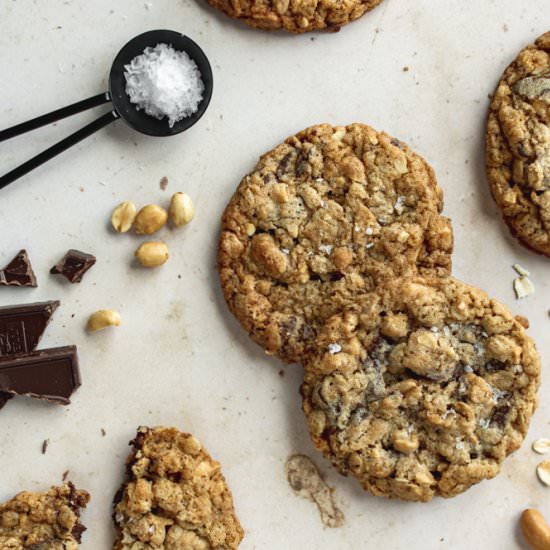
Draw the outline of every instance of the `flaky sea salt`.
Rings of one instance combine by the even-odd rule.
[[[203,97],[204,86],[199,69],[195,63],[186,52],[176,50],[171,46],[162,43],[155,46],[146,48],[142,54],[136,57],[125,67],[126,89],[127,94],[138,110],[142,109],[149,115],[159,119],[167,117],[169,126],[173,127],[175,123],[195,113]]]
[[[338,353],[342,351],[342,346],[336,343],[331,343],[328,345],[328,349],[329,353],[333,355]]]

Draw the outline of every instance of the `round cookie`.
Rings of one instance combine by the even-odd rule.
[[[474,484],[497,475],[502,461],[522,443],[537,402],[536,394],[540,377],[540,361],[534,345],[521,324],[503,305],[491,299],[482,291],[452,278],[412,278],[390,284],[384,292],[364,296],[356,305],[329,320],[318,338],[319,353],[305,365],[305,378],[302,386],[303,408],[313,442],[342,474],[355,476],[362,486],[375,495],[414,501],[428,501],[434,496],[453,497]]]
[[[550,256],[550,32],[546,32],[532,45],[525,48],[505,71],[498,85],[490,105],[486,141],[486,156],[488,179],[495,199],[512,231],[524,245],[546,256]]]
[[[241,20],[251,27],[268,31],[281,29],[296,34],[312,31],[319,31],[324,30],[337,31],[343,26],[357,19],[378,5],[383,0],[312,0],[308,1],[284,0],[208,0],[211,5],[233,18]]]
[[[269,353],[289,362],[299,362],[314,349],[317,331],[326,319],[354,301],[358,295],[399,276],[421,274],[444,275],[450,272],[453,241],[450,220],[439,215],[442,207],[442,193],[428,164],[403,143],[366,125],[356,124],[345,127],[335,127],[325,124],[306,129],[262,157],[253,171],[242,180],[224,213],[218,253],[218,266],[224,295],[231,310],[251,337]]]

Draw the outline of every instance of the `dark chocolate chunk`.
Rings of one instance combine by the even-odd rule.
[[[58,301],[50,301],[46,302],[34,303],[0,307],[0,357],[4,356],[31,352],[35,350],[41,338],[44,331],[56,309],[60,306]]]
[[[23,286],[37,287],[37,281],[30,262],[27,252],[23,248],[7,266],[0,270],[0,285]]]
[[[86,272],[95,264],[96,260],[95,256],[71,248],[60,261],[55,266],[51,268],[50,273],[63,275],[70,283],[79,283]]]
[[[70,403],[69,399],[73,392],[81,385],[76,346],[64,346],[66,347],[53,348],[14,356],[0,357],[0,391],[37,398],[65,405]]]

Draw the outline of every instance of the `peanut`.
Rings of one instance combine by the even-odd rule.
[[[550,528],[541,513],[534,509],[526,509],[522,514],[520,520],[520,524],[525,537],[534,550],[550,550]]]
[[[119,326],[121,323],[121,319],[120,315],[117,311],[113,310],[98,310],[90,316],[88,320],[87,327],[88,332],[93,332],[101,330],[106,328],[110,326]]]
[[[135,230],[136,234],[153,234],[164,226],[168,218],[168,215],[165,209],[157,205],[147,205],[140,209],[135,219]]]
[[[188,223],[194,218],[195,210],[191,198],[186,193],[178,192],[172,196],[169,210],[172,221],[175,226],[179,227]]]
[[[157,267],[165,263],[169,257],[169,253],[167,245],[163,242],[159,241],[151,241],[143,243],[139,246],[135,253],[135,256],[144,267]]]
[[[114,210],[111,217],[111,223],[116,232],[127,233],[133,224],[136,217],[136,208],[133,202],[129,201],[126,201],[119,204]]]

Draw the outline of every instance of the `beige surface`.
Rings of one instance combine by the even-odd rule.
[[[139,136],[118,123],[0,193],[0,261],[9,260],[23,245],[28,248],[40,285],[37,290],[0,288],[0,304],[58,298],[63,302],[41,345],[78,344],[84,383],[68,409],[22,400],[9,403],[0,415],[0,499],[24,489],[37,490],[58,482],[66,468],[77,485],[93,495],[83,519],[90,529],[84,536],[84,550],[103,550],[113,541],[110,501],[122,478],[127,445],[139,424],[173,425],[196,435],[222,466],[246,533],[241,549],[347,549],[353,547],[395,549],[516,549],[516,520],[524,507],[538,507],[550,518],[549,493],[536,480],[535,467],[540,458],[528,448],[533,439],[550,436],[547,370],[550,289],[548,261],[523,250],[508,234],[489,195],[483,168],[483,135],[488,98],[503,70],[520,48],[548,29],[547,1],[387,0],[372,13],[334,35],[291,36],[269,35],[242,28],[195,1],[157,0],[146,3],[128,0],[83,2],[17,0],[0,3],[1,126],[5,126],[105,90],[107,70],[118,48],[131,36],[151,28],[178,27],[200,42],[212,61],[216,82],[211,107],[202,122],[182,136],[163,140]],[[241,178],[254,166],[258,156],[300,129],[321,121],[339,124],[362,120],[407,142],[431,163],[445,192],[445,214],[453,218],[456,239],[454,267],[457,277],[482,287],[517,313],[531,318],[531,333],[541,349],[543,366],[542,399],[525,444],[505,465],[501,475],[450,501],[436,500],[427,505],[390,502],[365,495],[355,484],[331,471],[310,445],[298,398],[299,371],[264,357],[227,312],[214,269],[219,215]],[[171,191],[187,191],[196,203],[196,218],[179,232],[162,232],[172,252],[168,263],[154,272],[133,268],[133,252],[141,240],[131,235],[112,235],[107,226],[111,210],[119,201],[131,199],[140,205],[169,199]],[[347,520],[341,529],[324,530],[314,504],[296,497],[285,479],[285,458],[294,453],[311,454],[336,490],[336,499]],[[95,116],[90,113],[0,145],[0,169],[2,173]],[[69,286],[46,272],[69,247],[95,253],[99,260],[80,285]],[[120,310],[123,325],[88,337],[84,330],[88,315],[101,307]],[[537,290],[534,296],[517,303],[512,290],[514,261],[530,270]],[[44,438],[51,439],[46,455],[39,452]],[[163,175],[170,179],[166,192],[158,187]]]

